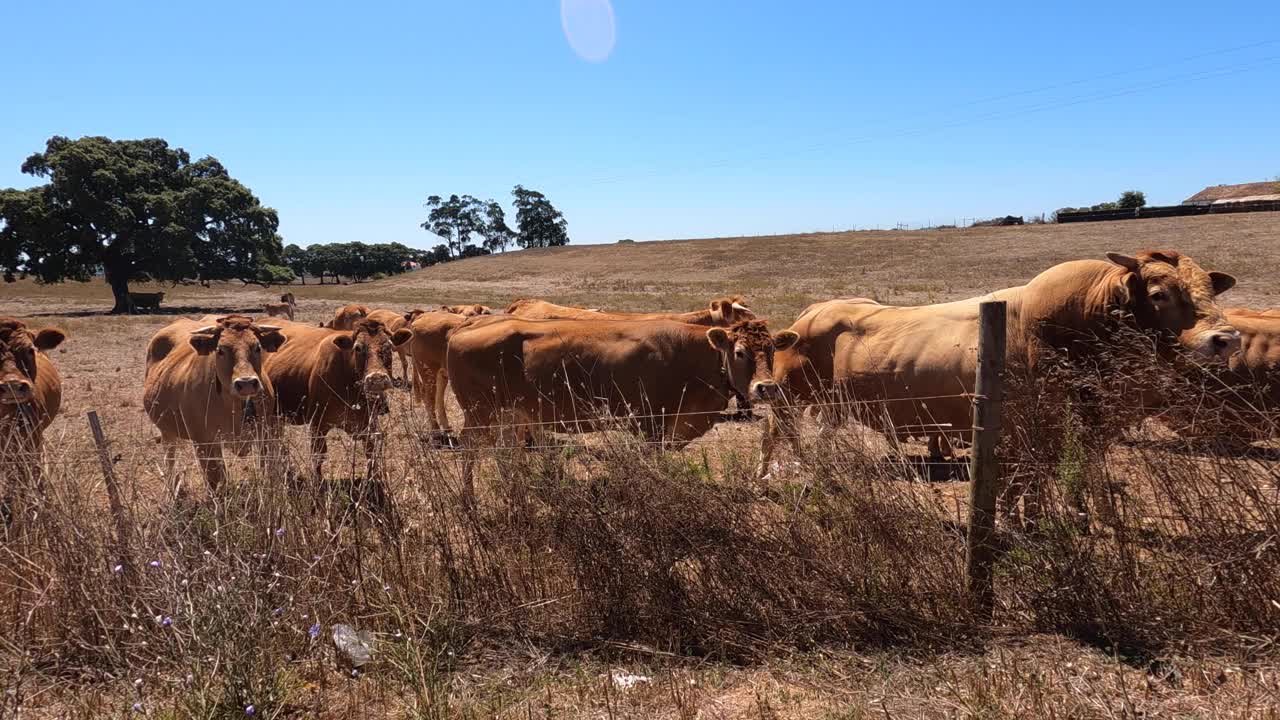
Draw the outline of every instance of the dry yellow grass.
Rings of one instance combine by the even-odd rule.
[[[980,646],[893,650],[828,646],[796,650],[744,667],[604,643],[582,653],[513,634],[507,643],[473,653],[445,679],[396,675],[374,683],[338,678],[316,661],[283,672],[294,685],[293,713],[305,717],[779,717],[1017,717],[1052,712],[1064,717],[1150,716],[1275,717],[1280,703],[1280,680],[1272,655],[1224,657],[1188,649],[1186,658],[1173,652],[1183,678],[1174,683],[1059,635],[1001,638],[999,633]],[[394,308],[474,301],[498,307],[518,297],[539,296],[566,303],[623,310],[688,310],[726,293],[740,293],[776,326],[785,326],[806,304],[831,297],[866,296],[901,305],[952,300],[1019,283],[1062,260],[1156,247],[1179,249],[1209,267],[1237,275],[1232,304],[1280,306],[1280,212],[1107,223],[903,232],[863,232],[586,246],[524,252],[447,264],[379,282],[338,286],[295,286],[301,322],[327,320],[336,305],[351,301]],[[142,519],[168,514],[152,429],[140,406],[145,342],[173,315],[103,316],[111,295],[103,282],[42,286],[23,281],[0,287],[0,313],[67,328],[71,339],[53,355],[65,379],[63,412],[48,435],[52,464],[65,463],[100,505],[101,489],[83,412],[99,410]],[[27,716],[91,717],[122,712],[132,699],[122,680],[50,677],[27,666]],[[168,312],[253,312],[280,290],[220,283],[213,286],[137,287],[138,291],[165,290]],[[405,393],[394,394],[393,478],[420,484],[432,475],[413,468],[415,415]],[[698,459],[710,447],[712,475],[735,462],[720,451],[750,453],[758,441],[759,425],[721,425],[685,455]],[[415,488],[398,488],[410,536],[428,539],[438,514]],[[963,485],[930,487],[947,514],[957,513]],[[619,669],[653,678],[627,691],[609,683],[608,674]],[[435,688],[437,705],[403,699],[415,681]],[[349,448],[337,442],[332,473],[342,475]],[[361,600],[355,604],[375,619],[388,608]],[[177,682],[157,695],[172,698],[184,692]],[[1006,618],[1007,627],[1026,628],[1023,618]],[[249,462],[236,461],[232,468],[248,473]],[[6,684],[19,674],[1,668]]]

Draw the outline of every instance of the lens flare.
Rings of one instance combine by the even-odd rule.
[[[561,14],[562,28],[567,41],[575,53],[581,58],[589,62],[599,63],[607,60],[614,48],[616,39],[615,17],[610,0],[561,0]]]

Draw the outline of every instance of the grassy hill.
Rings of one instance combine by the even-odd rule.
[[[867,296],[892,304],[920,304],[961,298],[1020,283],[1057,262],[1084,257],[1099,257],[1108,250],[1131,252],[1146,248],[1173,248],[1187,253],[1209,268],[1234,273],[1241,282],[1231,295],[1231,303],[1264,306],[1280,305],[1280,288],[1273,280],[1280,267],[1280,212],[1055,225],[910,231],[868,231],[575,246],[516,252],[449,263],[381,281],[351,285],[294,287],[304,309],[321,310],[344,300],[394,307],[478,301],[498,308],[519,297],[539,296],[565,303],[622,310],[685,310],[702,306],[713,296],[736,293],[746,296],[751,307],[774,318],[788,319],[812,301],[840,296]],[[110,305],[106,284],[96,283],[39,287],[27,282],[0,287],[0,302],[35,301],[47,312],[65,305]],[[198,287],[160,288],[141,286],[137,290],[165,289],[168,304],[249,308],[280,293],[232,282],[207,289]]]

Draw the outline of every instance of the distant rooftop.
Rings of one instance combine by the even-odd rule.
[[[1280,200],[1280,182],[1275,181],[1225,185],[1219,185],[1208,187],[1198,193],[1183,201],[1183,204],[1209,204],[1225,202],[1240,202],[1252,200]]]

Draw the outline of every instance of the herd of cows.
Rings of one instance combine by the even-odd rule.
[[[772,333],[739,297],[712,300],[707,309],[684,313],[624,313],[556,305],[542,300],[518,300],[499,313],[477,304],[403,313],[349,304],[320,326],[295,322],[292,293],[264,309],[270,320],[233,315],[177,320],[155,333],[146,350],[143,408],[159,431],[170,479],[179,446],[190,441],[211,489],[225,479],[224,447],[243,455],[279,436],[282,423],[309,425],[313,470],[320,477],[328,432],[336,427],[363,439],[371,459],[376,425],[393,387],[396,357],[435,439],[474,448],[494,442],[504,428],[530,444],[540,431],[577,432],[599,430],[603,418],[625,418],[648,440],[679,447],[709,431],[736,397],[740,410],[758,401],[772,406],[759,464],[763,473],[780,438],[796,438],[795,422],[804,408],[818,404],[827,423],[840,422],[846,408],[824,401],[832,397],[881,403],[883,411],[866,416],[885,434],[927,436],[933,456],[951,451],[938,427],[959,430],[970,428],[980,301],[1006,300],[1008,355],[1033,369],[1049,351],[1071,360],[1095,351],[1119,321],[1155,336],[1154,353],[1177,345],[1207,361],[1223,362],[1264,382],[1280,362],[1280,315],[1222,306],[1217,297],[1236,284],[1232,276],[1206,270],[1176,251],[1144,251],[1133,257],[1109,252],[1106,260],[1082,259],[1055,265],[1020,286],[959,302],[901,308],[854,297],[811,304],[788,329]],[[58,413],[62,392],[58,373],[48,353],[67,337],[56,328],[34,330],[18,319],[0,318],[0,414],[6,451],[39,449],[43,431]],[[446,387],[451,387],[465,419],[455,437],[445,410]]]

